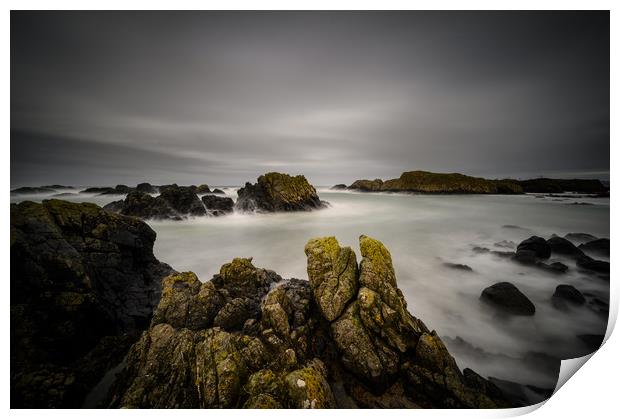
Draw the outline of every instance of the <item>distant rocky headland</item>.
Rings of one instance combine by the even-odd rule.
[[[403,173],[399,178],[384,181],[380,179],[368,180],[358,180],[347,186],[343,184],[334,185],[333,189],[337,190],[346,189],[367,192],[402,192],[436,194],[512,194],[535,193],[553,193],[572,192],[608,196],[609,190],[600,180],[592,179],[557,179],[541,178],[525,180],[505,179],[488,179],[469,176],[457,173],[436,173],[424,171],[411,171]]]

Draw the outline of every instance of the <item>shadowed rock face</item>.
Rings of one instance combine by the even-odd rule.
[[[132,218],[111,214],[92,204],[77,204],[51,199],[42,203],[24,202],[11,207],[11,407],[79,407],[86,393],[101,377],[103,373],[119,362],[139,331],[147,327],[161,293],[161,279],[173,271],[168,265],[159,262],[153,255],[155,232],[143,222]]]
[[[188,216],[201,216],[206,215],[206,211],[201,201],[191,187],[185,187],[174,185],[160,186],[161,193],[158,197],[154,197],[146,193],[136,191],[130,192],[124,200],[115,201],[103,207],[108,211],[138,217],[144,219],[174,219],[178,220]]]
[[[515,286],[508,282],[500,282],[484,289],[481,295],[482,300],[489,303],[510,314],[517,315],[535,315],[535,305]]]
[[[307,211],[325,207],[327,204],[319,199],[315,189],[306,179],[303,175],[293,176],[272,172],[261,176],[257,179],[257,183],[253,185],[247,182],[238,192],[238,199],[235,205],[236,210],[252,212]]]
[[[207,283],[201,283],[192,272],[171,275],[163,281],[162,297],[149,329],[132,348],[127,357],[127,364],[115,386],[110,407],[168,407],[325,408],[343,406],[382,407],[499,407],[508,406],[498,388],[473,372],[462,374],[438,336],[407,311],[403,296],[397,286],[389,252],[381,243],[363,235],[360,241],[363,262],[358,266],[354,252],[349,248],[341,248],[334,237],[311,239],[306,246],[309,281],[295,279],[283,280],[274,272],[254,267],[249,259],[236,259],[222,267],[219,274]]]
[[[234,202],[231,198],[227,197],[221,197],[214,195],[204,195],[201,199],[204,205],[207,210],[207,214],[215,216],[224,215],[228,213],[232,213],[234,208]]]

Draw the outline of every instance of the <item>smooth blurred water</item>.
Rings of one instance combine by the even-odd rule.
[[[342,245],[353,247],[359,257],[358,238],[362,233],[381,240],[391,252],[399,286],[407,299],[409,311],[444,337],[453,338],[459,336],[488,353],[484,357],[466,350],[449,339],[445,341],[461,368],[470,367],[482,375],[545,387],[554,387],[558,375],[522,361],[529,353],[538,352],[561,358],[581,356],[589,351],[577,334],[605,334],[607,319],[587,306],[561,311],[552,306],[551,297],[558,284],[570,284],[605,301],[609,302],[609,282],[578,271],[571,259],[554,258],[570,266],[567,274],[557,275],[517,264],[490,254],[475,254],[472,246],[481,246],[496,250],[512,250],[494,245],[504,240],[518,243],[532,235],[548,238],[554,233],[562,236],[570,232],[589,233],[599,237],[609,237],[609,199],[561,198],[538,198],[532,195],[511,196],[489,195],[419,195],[356,193],[319,189],[320,198],[331,203],[331,208],[312,212],[267,214],[233,214],[228,216],[177,221],[148,221],[157,234],[155,251],[157,257],[180,271],[192,270],[205,282],[219,271],[220,266],[235,257],[252,257],[256,266],[274,270],[283,277],[307,278],[304,246],[311,237],[334,235]],[[533,301],[537,311],[534,317],[504,317],[479,301],[481,290],[499,281],[510,281]],[[73,196],[62,198],[74,201],[92,201],[101,205],[121,197]],[[444,262],[464,263],[473,268],[473,272],[464,272],[445,267]],[[236,199],[236,188],[226,188],[224,192]],[[570,205],[574,202],[589,202],[595,205]],[[28,196],[33,200],[44,198]]]

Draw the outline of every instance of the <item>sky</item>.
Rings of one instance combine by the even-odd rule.
[[[11,186],[33,186],[52,183],[107,186],[123,183],[238,185],[271,171],[305,175],[314,185],[348,184],[359,178],[394,178],[409,170],[455,172],[488,177],[549,177],[609,178],[610,109],[608,12],[63,12],[12,12],[11,20]]]

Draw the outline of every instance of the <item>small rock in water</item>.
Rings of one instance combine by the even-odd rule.
[[[473,269],[469,266],[468,265],[455,263],[446,262],[442,264],[444,265],[443,266],[454,269],[458,270],[467,271],[473,271]]]
[[[583,251],[578,248],[572,243],[567,239],[555,236],[546,241],[551,249],[552,253],[554,253],[572,256],[579,256],[583,255]]]
[[[562,284],[557,286],[555,291],[552,297],[553,306],[561,309],[566,308],[566,302],[573,304],[578,305],[583,305],[586,301],[586,300],[582,293],[574,287],[566,284]]]
[[[484,301],[489,303],[511,314],[518,315],[526,315],[530,316],[535,314],[535,305],[515,286],[508,282],[499,282],[483,290],[480,298]]]
[[[606,256],[610,256],[610,240],[605,238],[596,239],[580,245],[579,248],[583,251],[587,252]]]
[[[610,273],[610,266],[609,262],[597,260],[585,255],[583,255],[577,259],[577,266],[589,270],[596,272],[603,273]]]
[[[517,247],[517,253],[524,250],[530,251],[534,252],[535,257],[543,259],[549,258],[551,254],[551,248],[545,239],[537,236],[533,236],[520,243]]]
[[[513,249],[516,247],[516,243],[515,243],[512,241],[503,240],[494,244],[496,247],[500,247]]]

